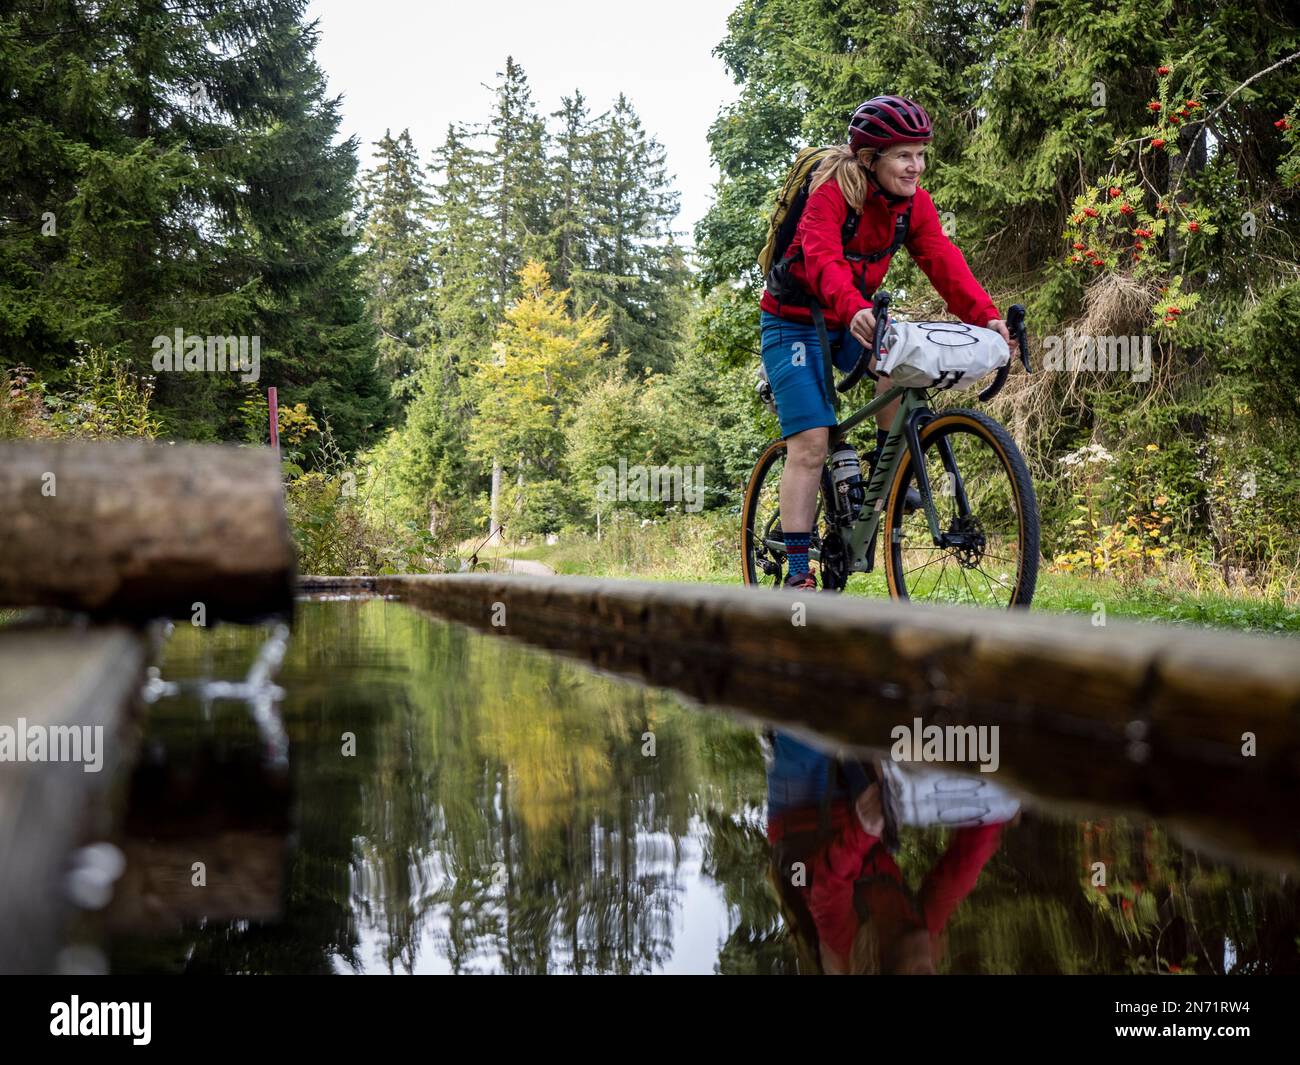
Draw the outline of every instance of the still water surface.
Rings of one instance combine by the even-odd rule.
[[[986,802],[984,825],[903,827],[892,855],[849,820],[857,766],[836,766],[801,744],[689,706],[671,694],[594,673],[584,666],[382,600],[303,602],[277,681],[290,748],[288,769],[277,771],[245,703],[188,693],[162,698],[148,710],[142,756],[128,792],[123,846],[129,865],[106,917],[109,967],[116,972],[790,973],[828,965],[887,972],[918,965],[943,973],[1296,972],[1300,956],[1296,885],[1286,877],[1221,863],[1183,847],[1157,824],[1126,816],[1079,822],[1028,807],[1006,824],[1010,811]],[[265,628],[175,626],[160,666],[165,681],[241,679],[256,656]],[[806,876],[779,901],[772,884],[795,879],[802,859]]]

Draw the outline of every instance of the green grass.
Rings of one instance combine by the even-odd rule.
[[[1163,623],[1233,629],[1244,631],[1300,635],[1300,610],[1279,600],[1182,591],[1168,586],[1157,578],[1151,578],[1135,587],[1125,587],[1113,579],[1049,573],[1040,575],[1034,600],[1034,609],[1050,612],[1082,614],[1091,617],[1098,603],[1105,605],[1106,616]]]
[[[741,584],[738,540],[734,517],[720,514],[674,515],[644,528],[632,520],[610,525],[600,543],[593,538],[569,538],[555,545],[536,544],[481,550],[479,558],[506,557],[537,560],[551,566],[558,574],[736,585]],[[1101,603],[1108,618],[1300,636],[1300,608],[1277,599],[1198,592],[1177,588],[1169,581],[1154,577],[1126,586],[1114,578],[1040,572],[1033,605],[1035,611],[1073,614],[1091,618]],[[884,572],[852,576],[846,592],[851,595],[885,597]]]

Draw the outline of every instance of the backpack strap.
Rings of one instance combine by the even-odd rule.
[[[837,417],[840,405],[840,397],[834,386],[832,353],[823,310],[819,302],[813,300],[810,305],[811,315],[815,324],[823,357],[823,387],[827,401],[830,403]]]
[[[905,211],[896,217],[893,238],[890,245],[886,248],[876,252],[863,255],[850,254],[846,252],[846,259],[868,263],[874,263],[897,252],[899,248],[903,246],[909,233],[910,223],[911,205]]]
[[[846,214],[846,218],[841,230],[841,235],[842,245],[845,250],[847,259],[848,254],[847,249],[850,243],[856,234],[860,218],[860,214],[849,206]]]
[[[848,251],[848,247],[856,233],[860,218],[860,214],[849,207],[841,232],[842,244],[846,261],[872,264],[896,253],[904,244],[909,234],[911,206],[905,211],[896,217],[893,237],[889,246],[876,252],[863,254]],[[786,252],[778,265],[786,266],[803,258],[803,249],[800,247]]]
[[[845,220],[841,228],[841,238],[842,246],[845,250],[845,257],[851,261],[856,261],[865,258],[857,253],[850,253],[846,250],[855,235],[861,215],[850,206],[847,211]],[[780,261],[784,263],[790,263],[802,258],[802,248],[787,250]],[[877,258],[886,253],[893,249],[877,254]]]

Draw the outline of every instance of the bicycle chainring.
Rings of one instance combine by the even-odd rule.
[[[757,566],[766,576],[780,578],[785,558],[785,554],[772,551],[769,555],[767,540],[781,538],[782,534],[778,511],[768,522],[761,537],[754,549],[755,562]]]
[[[849,564],[848,551],[838,531],[829,531],[819,539],[819,549],[821,585],[824,590],[842,591],[847,583]]]

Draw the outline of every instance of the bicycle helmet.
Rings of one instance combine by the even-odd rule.
[[[855,153],[863,148],[882,149],[894,144],[927,142],[933,138],[930,115],[920,105],[909,99],[892,95],[874,97],[860,105],[855,111],[849,123],[848,134],[849,144]]]

